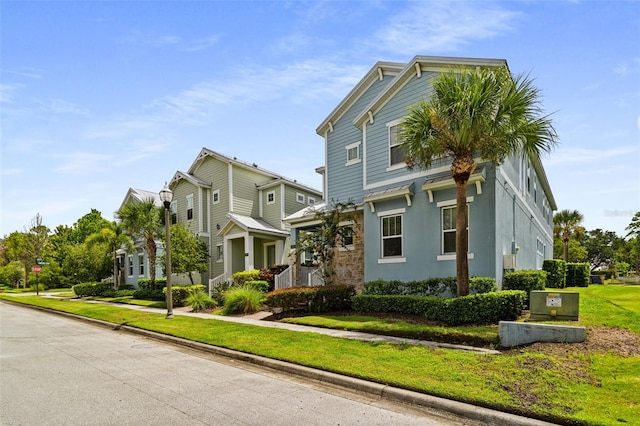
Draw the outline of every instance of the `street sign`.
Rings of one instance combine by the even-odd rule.
[[[32,272],[37,274],[41,273],[42,269],[43,268],[39,265],[33,265],[31,269]]]
[[[43,259],[39,258],[36,259],[36,264],[39,265],[50,265],[50,262],[43,261]]]

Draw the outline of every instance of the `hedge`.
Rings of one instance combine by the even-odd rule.
[[[144,278],[138,279],[138,288],[142,290],[146,290],[161,289],[166,286],[166,277],[161,277],[163,278],[155,278],[155,286],[151,288],[151,282],[150,278]]]
[[[454,297],[457,293],[457,281],[456,277],[436,277],[421,280],[405,282],[397,280],[386,281],[381,279],[365,283],[363,291],[364,294],[389,295],[441,296],[448,294]],[[497,290],[496,279],[488,277],[471,277],[469,284],[470,292],[475,293],[485,293]]]
[[[247,281],[254,281],[260,279],[260,270],[256,270],[246,271],[242,271],[232,274],[231,278],[233,282],[237,285],[243,285]]]
[[[547,280],[546,287],[553,288],[566,288],[566,278],[567,264],[564,260],[556,259],[545,259],[543,262],[542,269],[547,272]]]
[[[544,290],[547,280],[547,272],[542,270],[520,270],[504,274],[502,286],[504,290],[521,290],[526,293],[525,300],[526,306],[529,306],[529,300],[531,291],[536,290]]]
[[[90,297],[101,296],[103,292],[107,291],[112,289],[112,284],[105,282],[93,282],[91,283],[83,283],[77,284],[72,287],[73,292],[79,297]]]
[[[589,287],[590,269],[590,263],[567,263],[566,280],[566,287]]]
[[[244,285],[248,287],[259,291],[263,293],[267,293],[269,290],[269,284],[267,281],[263,280],[248,280],[250,281],[245,281]]]
[[[201,284],[194,284],[196,285],[180,286],[172,286],[172,301],[174,306],[184,306],[184,301],[192,294],[198,292],[205,292],[205,286]],[[161,291],[166,301],[166,291],[167,291],[166,287]]]
[[[266,294],[266,304],[271,308],[280,308],[284,311],[296,310],[302,310],[306,312],[314,312],[318,313],[345,310],[351,309],[351,299],[355,293],[355,288],[350,285],[331,285],[329,286],[305,287],[296,287],[285,289],[276,290]]]
[[[518,290],[506,290],[506,291],[478,294],[454,298],[389,295],[357,295],[352,298],[354,311],[366,312],[398,313],[419,315],[431,320],[441,321],[451,325],[474,324],[495,324],[502,320],[514,320],[518,318],[524,308],[525,292]]]

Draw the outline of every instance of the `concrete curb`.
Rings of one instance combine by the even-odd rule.
[[[251,364],[323,383],[329,384],[391,401],[400,402],[416,406],[448,412],[462,417],[489,425],[538,426],[549,426],[555,424],[547,422],[438,397],[418,392],[351,377],[264,357],[206,344],[125,325],[116,324],[63,312],[1,299],[0,301],[66,317],[113,330],[122,331],[171,344],[177,345]]]

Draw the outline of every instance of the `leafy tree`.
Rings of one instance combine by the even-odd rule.
[[[587,249],[583,246],[576,240],[569,240],[568,249],[568,262],[588,262],[588,253]],[[554,245],[553,250],[554,258],[558,259],[563,257],[564,249],[564,245],[561,239],[554,239]]]
[[[590,263],[592,271],[600,268],[613,266],[615,261],[617,250],[624,245],[624,240],[618,236],[614,231],[604,231],[601,229],[596,229],[587,232],[582,240],[582,246],[587,250],[587,257],[586,261]],[[573,262],[571,259],[571,242],[570,240],[569,255],[569,259]],[[554,256],[555,254],[555,244],[554,246]]]
[[[583,219],[583,215],[577,210],[569,210],[565,209],[558,212],[553,216],[554,228],[554,238],[560,238],[564,244],[563,259],[568,262],[569,260],[569,240],[573,237],[579,239],[584,233],[584,228],[580,225]]]
[[[155,288],[156,268],[156,253],[157,248],[156,241],[160,234],[159,230],[161,226],[162,208],[157,206],[152,198],[141,202],[131,202],[124,205],[115,213],[120,220],[125,233],[129,235],[133,241],[140,241],[144,243],[149,262],[150,282],[150,287]]]
[[[456,273],[458,286],[457,296],[469,295],[468,246],[466,205],[467,182],[477,165],[474,159],[477,154],[484,160],[500,165],[509,156],[524,155],[537,160],[542,153],[550,151],[557,141],[557,136],[549,117],[543,114],[539,99],[539,91],[527,75],[519,75],[513,78],[506,67],[456,68],[439,75],[433,82],[433,93],[429,100],[421,102],[409,109],[409,114],[401,123],[399,136],[402,142],[408,168],[428,168],[434,159],[444,156],[452,157],[451,172],[456,185]]]
[[[82,282],[95,282],[100,281],[110,275],[112,263],[109,249],[107,245],[103,243],[95,243],[90,245],[86,244],[77,244],[68,246],[68,252],[63,269],[63,273],[68,277],[72,277],[72,283],[75,284]]]
[[[124,229],[122,225],[114,221],[115,222],[107,222],[107,226],[101,229],[100,231],[90,235],[86,241],[87,245],[91,247],[97,244],[104,244],[112,255],[113,263],[113,284],[115,289],[119,288],[118,276],[119,277],[118,271],[117,250],[124,246],[128,252],[131,248],[131,239],[124,233]]]
[[[92,208],[90,212],[79,219],[73,226],[71,240],[75,243],[80,244],[85,243],[88,237],[99,232],[104,228],[108,228],[110,226],[110,222],[106,219],[102,217],[101,212]]]
[[[637,211],[633,217],[630,223],[626,228],[628,232],[627,236],[628,240],[627,248],[629,262],[634,268],[637,273],[640,274],[640,211]]]
[[[190,280],[191,284],[194,284],[192,273],[195,272],[202,273],[207,271],[208,267],[208,250],[207,245],[198,238],[199,237],[181,224],[175,224],[170,227],[171,237],[171,269],[173,273],[180,274],[187,274]],[[166,252],[163,252],[161,259],[162,265],[166,265]]]
[[[298,253],[309,251],[313,253],[314,259],[318,266],[322,268],[322,276],[324,284],[328,285],[332,283],[335,272],[333,264],[334,251],[336,247],[345,246],[344,242],[352,238],[353,228],[350,226],[342,226],[341,223],[348,222],[355,222],[355,217],[353,213],[355,205],[352,201],[344,202],[335,202],[335,200],[329,208],[316,210],[313,217],[320,222],[315,228],[306,232],[301,232],[299,242]]]

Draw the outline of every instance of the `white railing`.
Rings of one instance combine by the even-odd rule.
[[[324,285],[323,269],[321,268],[317,268],[308,274],[308,285],[311,286],[320,286]]]
[[[274,276],[274,288],[277,289],[289,288],[293,286],[293,278],[292,269],[290,266],[280,273]]]
[[[212,289],[216,286],[222,283],[229,281],[229,278],[226,273],[224,273],[214,278],[209,280],[209,282],[208,293],[210,297],[212,294]]]

